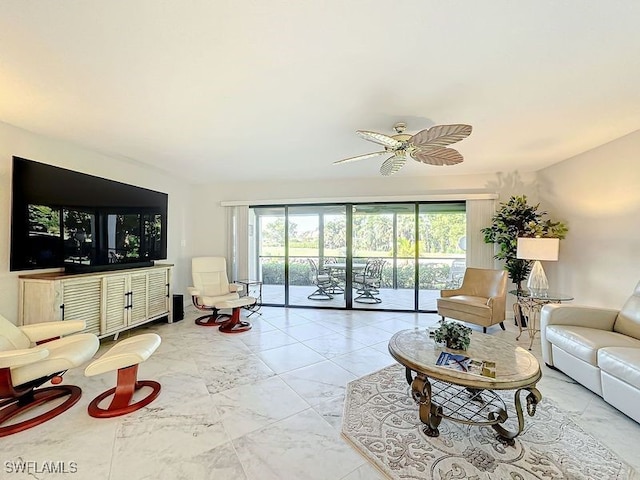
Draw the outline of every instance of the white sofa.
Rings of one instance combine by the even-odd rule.
[[[598,308],[565,304],[548,304],[542,308],[540,320],[541,329],[542,355],[546,364],[563,372],[602,397],[609,403],[636,421],[640,423],[640,282],[621,310]]]

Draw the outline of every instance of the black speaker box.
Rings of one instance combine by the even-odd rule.
[[[183,295],[179,294],[173,294],[173,320],[174,322],[182,320],[184,317],[184,304]]]

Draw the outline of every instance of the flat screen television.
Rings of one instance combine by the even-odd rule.
[[[13,156],[12,182],[12,217],[10,267],[11,271],[45,268],[62,267],[71,272],[86,272],[154,265],[152,261],[167,258],[167,217],[168,195],[163,193]]]

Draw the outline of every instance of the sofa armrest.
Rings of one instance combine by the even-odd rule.
[[[237,292],[235,293],[241,292],[244,290],[244,286],[240,284],[232,283],[230,283],[229,286],[229,291],[232,292]]]
[[[551,345],[546,338],[546,327],[549,325],[568,325],[585,327],[608,331],[612,331],[619,310],[577,305],[557,304],[547,304],[542,307],[540,314],[540,328],[542,351],[542,355],[545,362],[549,365],[553,365]]]
[[[80,320],[69,320],[67,321],[56,321],[31,324],[18,327],[29,339],[33,343],[40,342],[44,340],[48,340],[84,330],[86,326],[85,322]]]
[[[612,331],[619,310],[576,305],[560,304],[547,304],[542,307],[541,311],[540,322],[541,326],[552,325],[569,325],[586,327],[609,331]]]

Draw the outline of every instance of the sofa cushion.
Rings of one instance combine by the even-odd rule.
[[[447,309],[471,314],[481,316],[487,318],[491,318],[491,308],[487,305],[488,299],[484,297],[480,297],[467,295],[457,295],[450,297],[445,297],[437,299],[438,309]]]
[[[548,325],[546,328],[546,337],[549,342],[570,354],[594,366],[598,365],[597,360],[597,353],[599,349],[606,347],[640,347],[640,341],[630,337],[614,332],[584,327],[565,325]]]
[[[640,348],[624,347],[607,347],[598,351],[598,365],[601,370],[627,383],[636,388],[640,389]]]

